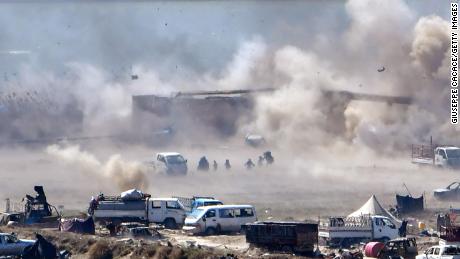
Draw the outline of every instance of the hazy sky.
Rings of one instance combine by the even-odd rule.
[[[0,72],[5,73],[15,73],[19,64],[23,63],[60,70],[66,62],[81,62],[93,64],[115,73],[125,73],[134,64],[145,64],[154,68],[166,71],[177,66],[198,72],[219,72],[228,62],[241,43],[256,37],[260,37],[271,46],[290,44],[307,49],[313,41],[313,37],[321,33],[332,40],[343,32],[347,25],[348,19],[345,12],[345,1],[79,1],[14,1],[0,3]],[[433,14],[446,18],[449,14],[449,4],[441,5],[437,0],[425,1],[412,0],[407,3],[419,16]],[[12,50],[28,50],[31,54],[6,54]]]

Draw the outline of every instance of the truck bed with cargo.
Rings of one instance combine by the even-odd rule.
[[[186,216],[186,211],[184,207],[177,198],[153,198],[146,196],[139,199],[123,199],[119,196],[112,196],[104,197],[104,196],[90,202],[89,215],[93,216],[94,221],[105,225],[110,224],[118,225],[122,223],[131,222],[139,222],[147,224],[151,223],[164,224],[166,228],[176,228],[183,224]]]

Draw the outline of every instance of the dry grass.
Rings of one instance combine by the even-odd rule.
[[[95,243],[89,248],[88,254],[88,258],[91,259],[111,259],[113,258],[113,254],[112,250],[107,241],[99,241]]]

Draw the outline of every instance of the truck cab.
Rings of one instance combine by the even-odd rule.
[[[434,149],[434,157],[435,161],[434,162],[436,166],[439,166],[445,168],[460,168],[460,149],[459,147],[447,146],[441,146]]]
[[[166,228],[176,229],[179,225],[183,225],[186,217],[186,210],[179,200],[176,198],[150,198],[148,202],[148,221],[151,222],[160,223],[164,224]]]
[[[174,152],[162,152],[164,153],[160,153],[156,154],[156,158],[154,162],[154,167],[157,172],[169,175],[183,175],[187,174],[188,169],[187,166],[187,161],[180,153]]]
[[[26,247],[32,246],[35,242],[34,240],[27,240],[19,239],[13,234],[4,233],[0,233],[0,256],[18,256],[22,255],[23,252]]]
[[[393,239],[399,236],[399,232],[397,227],[396,226],[388,217],[380,216],[372,216],[373,230],[373,239],[377,240],[381,240],[388,241],[389,239]]]

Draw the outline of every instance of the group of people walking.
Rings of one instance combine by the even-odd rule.
[[[258,158],[257,166],[270,165],[274,163],[274,159],[271,153],[271,151],[266,151],[260,156]],[[200,171],[209,171],[210,169],[210,164],[206,157],[207,156],[202,156],[199,161],[198,164],[197,170]],[[244,165],[247,170],[251,170],[252,168],[256,166],[250,157],[244,164]],[[229,159],[225,159],[224,166],[226,170],[230,170],[232,166],[231,167],[230,161]],[[216,160],[213,160],[212,167],[214,171],[217,171],[219,166]]]

